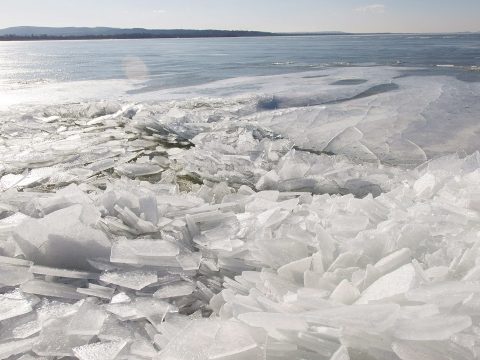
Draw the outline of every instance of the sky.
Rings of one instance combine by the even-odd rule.
[[[445,32],[480,31],[480,0],[375,0],[371,1],[355,0],[0,0],[0,28],[25,25],[38,26],[103,26],[128,28],[137,27],[164,29],[178,28],[201,29],[258,30],[260,31],[293,32],[339,31],[352,32]]]

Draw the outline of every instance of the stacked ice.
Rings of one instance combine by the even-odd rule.
[[[206,104],[194,119],[168,104],[123,106],[105,103],[42,110],[41,115],[8,118],[2,125],[0,199],[0,359],[153,359],[160,360],[349,359],[408,360],[475,359],[480,357],[480,154],[441,157],[409,170],[371,162],[360,165],[343,155],[306,152],[294,147],[293,142],[262,125],[237,118],[251,105],[231,105],[226,114]]]

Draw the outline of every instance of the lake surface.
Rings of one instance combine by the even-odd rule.
[[[65,82],[69,81],[123,79],[127,77],[138,77],[145,80],[145,90],[159,89],[206,83],[212,81],[244,76],[271,75],[353,65],[387,65],[428,68],[437,73],[452,71],[456,68],[470,68],[480,66],[480,34],[447,34],[443,35],[347,35],[286,37],[232,38],[117,40],[13,42],[0,42],[0,83],[11,86],[49,82]],[[468,78],[478,78],[478,72],[459,75]]]

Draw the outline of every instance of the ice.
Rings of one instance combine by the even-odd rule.
[[[138,340],[132,343],[130,347],[130,352],[132,355],[136,355],[140,357],[149,358],[151,358],[156,355],[157,351],[155,349],[153,345],[150,341],[141,339],[143,340]]]
[[[0,344],[0,359],[6,359],[19,354],[25,353],[31,350],[33,345],[37,339],[35,338],[28,338],[30,339],[18,340],[4,343]]]
[[[156,282],[158,278],[156,272],[148,271],[116,271],[114,272],[105,272],[100,276],[100,280],[107,283],[113,284],[132,289],[136,290],[140,290],[147,286],[152,284]]]
[[[16,266],[6,265],[0,264],[0,286],[16,286],[20,285],[29,280],[33,279],[33,274],[29,273],[28,268],[21,266]]]
[[[441,342],[437,341],[429,342],[419,342],[395,341],[392,345],[393,350],[398,357],[403,360],[415,360],[419,359],[432,360],[444,360],[457,359],[461,360],[474,359],[474,354],[470,351],[461,346],[447,342]]]
[[[362,329],[370,329],[370,331],[382,331],[392,326],[397,321],[400,306],[393,304],[383,304],[379,305],[361,305],[343,306],[328,308],[324,310],[320,310],[312,311],[306,314],[306,320],[312,324],[335,326],[345,326]]]
[[[65,284],[60,283],[56,283],[38,279],[32,279],[22,284],[20,288],[23,292],[33,294],[67,299],[78,300],[83,298],[83,296],[77,292],[75,287]]]
[[[32,265],[30,268],[30,272],[34,274],[39,274],[51,276],[67,278],[76,279],[98,279],[99,275],[96,273],[85,272],[54,268],[36,265]]]
[[[77,292],[81,294],[100,298],[109,300],[111,299],[113,295],[115,290],[111,288],[89,283],[87,288],[77,288]]]
[[[262,355],[261,351],[253,337],[250,334],[248,328],[239,323],[231,321],[230,322],[226,322],[220,326],[215,336],[215,342],[209,351],[209,359],[212,360],[236,358],[240,360],[245,359],[261,359]]]
[[[25,339],[32,336],[40,331],[40,326],[35,313],[31,312],[24,315],[19,316],[11,318],[6,320],[2,320],[1,325],[1,330],[0,341],[2,342],[19,339]]]
[[[332,356],[330,359],[331,360],[350,360],[350,357],[347,348],[346,348],[343,346],[341,346]]]
[[[114,360],[117,356],[127,344],[125,341],[113,341],[111,342],[106,342],[94,343],[73,348],[73,352],[78,359],[83,360]]]
[[[337,302],[345,304],[351,304],[355,302],[360,295],[360,291],[347,280],[343,280],[333,291],[330,295],[330,299]],[[361,303],[359,300],[357,303]]]
[[[217,321],[205,320],[194,320],[187,325],[173,340],[169,342],[167,346],[156,356],[152,359],[159,360],[207,360],[209,357],[209,349],[214,341],[215,337],[220,325]]]
[[[381,274],[385,274],[410,261],[411,259],[411,250],[407,248],[403,248],[398,250],[397,250],[386,256],[374,264],[375,269]]]
[[[239,315],[239,320],[251,326],[256,327],[260,327],[266,329],[277,329],[295,331],[299,331],[306,330],[308,326],[306,322],[297,316],[293,316],[288,314],[266,313],[256,313],[252,312],[250,313],[246,313]]]
[[[308,258],[298,260],[288,264],[284,265],[278,269],[278,274],[288,279],[301,283],[303,283],[303,277],[305,272],[309,270],[312,264],[312,257],[306,257]]]
[[[38,341],[36,341],[33,347],[33,352],[41,356],[52,356],[57,357],[68,356],[72,356],[73,354],[72,348],[84,344],[90,340],[91,336],[85,336],[69,335],[67,331],[72,315],[67,315],[66,317],[58,318],[54,318],[44,323],[42,327]]]
[[[114,210],[119,214],[119,218],[127,225],[134,229],[138,234],[152,233],[156,231],[156,226],[150,222],[143,219],[139,217],[132,211],[127,207],[122,209],[119,205],[115,205]]]
[[[439,306],[449,307],[459,303],[467,299],[471,295],[480,293],[480,282],[462,282],[444,281],[437,283],[429,284],[425,286],[410,290],[406,295],[406,298],[411,301],[436,304]]]
[[[87,298],[83,304],[79,308],[75,315],[71,318],[68,330],[67,329],[68,334],[73,335],[82,335],[91,336],[98,335],[107,317],[107,314],[105,310],[91,298]]]
[[[316,71],[321,77],[307,78],[296,74],[250,79],[237,79],[209,85],[209,95],[238,86],[253,85],[263,93],[217,98],[205,98],[205,88],[178,89],[174,100],[134,104],[89,103],[21,108],[2,117],[0,151],[0,347],[15,358],[152,359],[313,359],[477,359],[480,305],[480,216],[479,212],[480,158],[473,133],[478,125],[477,84],[440,76],[416,77],[404,69],[347,67]]]
[[[0,256],[0,264],[5,264],[9,265],[22,266],[29,267],[34,264],[30,261],[19,258],[15,258],[11,257]]]
[[[123,246],[128,247],[133,254],[139,257],[174,257],[179,254],[180,250],[176,245],[170,242],[164,240],[158,239],[140,239],[136,240],[127,240],[123,242]]]
[[[17,291],[4,294],[0,294],[0,321],[7,319],[12,318],[29,313],[33,310],[31,302],[21,293]]]
[[[424,317],[398,321],[394,331],[394,336],[399,339],[406,340],[424,341],[437,340],[447,340],[457,333],[469,328],[472,324],[471,318],[467,316],[449,316],[438,315],[430,317]]]
[[[192,294],[195,289],[195,285],[189,282],[183,281],[182,282],[170,284],[163,286],[152,295],[160,299],[167,298],[171,298],[175,297],[186,296]]]
[[[19,339],[23,339],[31,337],[31,336],[40,332],[41,328],[39,323],[35,318],[27,317],[27,319],[23,319],[22,318],[22,323],[23,321],[24,320],[28,322],[17,324],[17,326],[12,330],[13,337]]]
[[[64,268],[86,269],[90,267],[87,262],[87,258],[101,257],[108,254],[110,247],[110,242],[104,233],[94,228],[93,226],[97,216],[97,210],[85,205],[75,205],[51,213],[40,219],[28,219],[19,226],[14,234],[14,239],[27,258],[40,265]]]
[[[394,271],[383,276],[367,288],[356,302],[358,304],[365,304],[378,301],[391,301],[390,298],[401,295],[406,293],[415,286],[416,276],[415,268],[411,264],[407,264]]]
[[[115,170],[121,175],[125,175],[132,178],[140,176],[154,175],[159,173],[163,171],[162,167],[154,164],[124,164],[116,167],[115,166]]]

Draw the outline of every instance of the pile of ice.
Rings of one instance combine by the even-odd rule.
[[[0,201],[0,359],[153,359],[160,360],[349,359],[408,360],[477,359],[480,353],[480,154],[441,157],[409,171],[372,162],[359,165],[347,157],[312,153],[295,149],[293,142],[257,124],[241,122],[233,116],[226,122],[207,109],[194,119],[180,115],[166,105],[153,106],[98,104],[46,110],[42,116],[17,118],[2,123]]]

